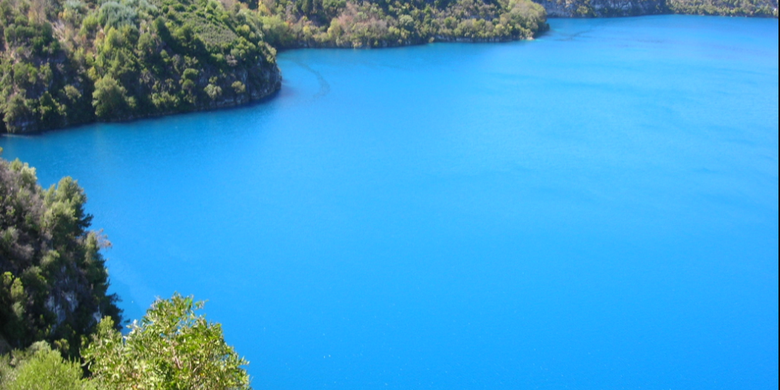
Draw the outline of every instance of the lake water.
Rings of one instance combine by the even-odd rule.
[[[45,187],[70,174],[86,189],[95,228],[103,228],[115,247],[106,251],[113,289],[121,295],[127,316],[137,319],[156,296],[168,297],[175,291],[206,299],[208,318],[223,323],[228,342],[251,361],[249,371],[258,389],[778,389],[778,20],[663,16],[619,19],[551,20],[552,31],[536,41],[499,44],[439,44],[387,50],[299,50],[278,56],[284,79],[282,91],[267,102],[237,109],[118,124],[100,124],[27,137],[2,137],[5,158],[31,162]]]

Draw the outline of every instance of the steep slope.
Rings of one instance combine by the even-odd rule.
[[[258,20],[250,11],[237,6],[226,10],[220,2],[204,0],[125,0],[96,2],[92,0],[1,0],[0,5],[0,49],[0,112],[3,130],[10,132],[38,131],[98,120],[111,121],[236,105],[267,96],[280,88],[281,76],[275,61],[275,50],[263,41]]]
[[[257,4],[247,4],[257,8],[268,41],[278,48],[311,47],[388,47],[440,41],[489,42],[529,39],[548,29],[545,11],[541,6],[529,0],[438,0],[434,1],[414,0],[395,1],[315,0],[265,0]]]
[[[57,186],[44,190],[38,185],[35,170],[17,160],[12,162],[0,159],[0,355],[12,348],[24,348],[36,341],[47,340],[71,356],[77,356],[82,335],[90,334],[103,316],[112,317],[116,324],[120,324],[120,311],[116,305],[116,296],[107,294],[108,274],[99,250],[108,243],[97,233],[88,231],[92,217],[84,212],[85,195],[76,182],[69,178],[62,179]]]

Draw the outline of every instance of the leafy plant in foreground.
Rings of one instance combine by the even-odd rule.
[[[5,390],[95,390],[94,385],[87,380],[82,378],[82,370],[77,362],[64,360],[59,352],[51,349],[47,343],[42,341],[34,343],[27,351],[14,351],[13,355],[0,356],[0,389]]]
[[[171,299],[155,301],[140,322],[129,326],[130,332],[125,336],[115,330],[113,321],[107,317],[101,321],[89,347],[82,353],[98,387],[108,389],[142,388],[147,389],[250,389],[248,373],[241,367],[249,362],[238,356],[232,347],[226,344],[220,324],[208,322],[204,317],[195,313],[203,307],[203,302],[194,302],[192,297],[184,297],[176,293]]]

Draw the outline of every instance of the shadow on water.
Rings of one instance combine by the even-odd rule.
[[[560,31],[552,31],[554,40],[559,41],[573,41],[583,36],[588,33],[592,32],[597,29],[594,27],[589,28],[589,29],[573,33],[567,33]]]
[[[313,69],[301,61],[293,60],[292,62],[306,70],[311,73],[316,77],[319,84],[319,88],[317,92],[311,97],[316,100],[325,96],[329,93],[331,88],[330,85],[320,72]]]
[[[555,41],[574,41],[580,38],[587,38],[586,34],[593,33],[603,29],[605,24],[609,23],[609,20],[599,20],[589,19],[587,24],[572,24],[570,20],[563,21],[563,24],[559,18],[554,25],[547,34]]]

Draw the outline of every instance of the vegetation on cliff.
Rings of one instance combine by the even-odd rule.
[[[492,41],[530,38],[547,27],[544,8],[528,0],[398,0],[394,1],[320,0],[46,0],[0,0],[0,132],[28,132],[45,130],[94,121],[111,121],[235,105],[267,96],[280,87],[281,76],[275,61],[276,48],[325,46],[330,47],[368,47],[405,45],[440,40]]]
[[[587,17],[673,13],[744,16],[777,16],[777,0],[561,0],[505,0],[0,0],[0,132],[33,132],[95,121],[120,120],[236,105],[265,97],[280,88],[281,75],[275,61],[276,49],[304,47],[387,47],[438,41],[501,41],[531,38],[547,29],[546,16]]]
[[[0,297],[0,390],[31,389],[41,390],[86,389],[249,389],[249,377],[242,367],[248,363],[225,342],[220,324],[209,322],[197,312],[204,304],[176,294],[169,300],[156,300],[140,322],[132,322],[125,337],[119,332],[121,319],[116,296],[107,294],[108,276],[100,250],[108,242],[97,233],[89,230],[91,216],[84,212],[85,194],[75,181],[66,177],[46,191],[38,185],[35,169],[17,160],[12,162],[0,159]]]
[[[257,6],[264,31],[269,42],[280,48],[303,47],[387,47],[438,41],[501,41],[531,38],[548,28],[545,11],[540,5],[528,0],[503,0],[491,1],[471,0],[446,0],[426,1],[420,0],[359,2],[347,0],[263,0]]]
[[[612,17],[645,15],[670,14],[715,15],[728,16],[778,17],[777,0],[536,0],[546,9],[549,16],[554,17]]]
[[[258,19],[253,12],[239,6],[227,8],[215,0],[1,0],[0,5],[0,112],[3,130],[10,132],[37,131],[97,120],[118,120],[233,105],[267,96],[280,87],[280,74],[275,62],[275,51],[263,40]]]
[[[778,17],[778,4],[776,0],[666,0],[666,5],[671,13],[683,14],[704,15],[739,16],[747,16]]]
[[[82,336],[93,333],[100,318],[107,316],[117,324],[121,322],[120,311],[116,306],[117,296],[107,294],[108,276],[100,250],[109,243],[97,232],[88,230],[92,217],[84,212],[85,194],[75,181],[67,177],[62,179],[58,185],[45,190],[38,186],[35,169],[17,160],[10,162],[0,159],[0,278],[0,354],[12,348],[25,348],[37,341],[46,340],[69,356],[78,356]]]

